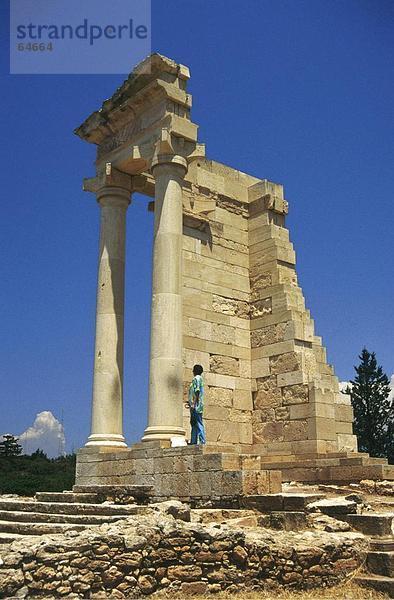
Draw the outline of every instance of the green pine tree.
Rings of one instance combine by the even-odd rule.
[[[370,353],[365,347],[359,357],[360,361],[359,366],[355,366],[356,376],[345,391],[350,395],[354,413],[354,432],[358,439],[358,447],[360,452],[366,452],[375,457],[388,457],[391,453],[392,440],[390,438],[393,432],[394,414],[394,402],[389,399],[390,389],[388,377],[383,371],[381,366],[377,365],[376,357],[374,352]]]
[[[17,438],[10,434],[4,434],[1,442],[0,443],[0,457],[8,457],[17,456],[22,453],[22,446],[18,442],[18,438]]]

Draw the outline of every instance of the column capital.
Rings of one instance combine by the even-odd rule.
[[[151,169],[153,174],[156,167],[160,166],[164,166],[173,167],[175,171],[181,169],[184,171],[182,175],[183,177],[186,173],[188,168],[187,160],[183,157],[179,155],[175,154],[161,154],[155,156],[152,162]]]
[[[131,202],[131,198],[130,191],[122,187],[112,186],[106,185],[106,186],[99,188],[96,193],[97,202],[102,206],[110,206],[114,207],[127,208]]]
[[[97,173],[96,177],[90,178],[85,178],[83,181],[83,190],[97,194],[102,188],[109,187],[122,189],[131,193],[132,189],[132,180],[131,176],[117,169],[109,162],[104,164],[104,168]]]

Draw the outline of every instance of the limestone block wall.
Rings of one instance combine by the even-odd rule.
[[[215,452],[207,453],[207,449],[201,446],[193,446],[173,448],[160,447],[156,442],[144,442],[129,449],[115,452],[99,451],[93,447],[79,450],[76,471],[76,482],[77,486],[124,485],[152,486],[153,492],[152,500],[164,500],[174,498],[195,504],[204,501],[217,501],[219,505],[228,504],[238,506],[240,497],[268,493],[279,493],[281,489],[281,474],[279,470],[262,470],[259,457],[231,453]]]
[[[230,444],[247,453],[253,445],[255,453],[292,455],[356,450],[356,438],[352,434],[352,411],[349,398],[339,393],[338,381],[331,366],[327,364],[325,351],[321,339],[315,335],[313,323],[297,280],[295,254],[284,222],[288,207],[283,195],[283,187],[265,180],[259,180],[213,161],[199,159],[191,163],[184,192],[183,279],[183,326],[185,399],[194,363],[200,363],[204,367],[206,386],[206,404],[205,417],[208,444],[221,446]],[[184,419],[186,430],[190,432],[188,412],[185,408]]]
[[[245,175],[243,180],[239,181],[239,172],[210,161],[198,160],[190,166],[188,175],[191,179],[190,187],[184,191],[183,282],[183,323],[185,399],[192,374],[192,368],[195,363],[203,364],[206,387],[205,420],[208,443],[223,446],[230,445],[250,447],[253,441],[252,426],[252,399],[250,317],[250,296],[247,185],[256,180]],[[189,414],[185,408],[184,419],[186,431],[190,433]]]
[[[326,363],[326,354],[321,341],[314,333],[314,324],[306,307],[302,291],[298,284],[295,266],[295,253],[285,226],[285,218],[288,208],[283,196],[283,187],[267,182],[261,182],[249,188],[249,235],[251,302],[250,320],[251,330],[251,352],[252,376],[256,378],[256,391],[253,396],[253,441],[263,453],[292,455],[356,450],[356,440],[352,433],[352,411],[349,399],[339,394],[339,386],[332,367]]]

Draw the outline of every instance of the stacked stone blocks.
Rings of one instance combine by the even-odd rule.
[[[265,180],[260,180],[215,162],[198,157],[189,167],[184,190],[183,283],[183,324],[185,397],[192,374],[192,365],[199,362],[204,367],[207,389],[205,414],[208,444],[231,444],[243,451],[289,455],[356,450],[356,442],[352,432],[352,411],[349,399],[339,392],[338,381],[327,361],[321,339],[314,335],[314,325],[297,281],[294,250],[284,223],[289,206],[284,199],[282,186]],[[184,424],[188,430],[188,413],[185,409]]]
[[[152,500],[160,500],[174,498],[195,502],[216,500],[220,503],[232,501],[236,503],[240,497],[258,494],[281,492],[281,478],[280,471],[262,469],[260,456],[244,455],[222,452],[212,452],[200,446],[194,446],[178,448],[166,448],[155,442],[147,442],[120,452],[98,452],[94,449],[80,450],[76,476],[78,486],[138,485],[152,486],[154,491]]]
[[[285,223],[288,207],[281,185],[249,175],[205,157],[205,147],[197,141],[198,126],[190,120],[191,97],[187,90],[188,68],[156,53],[142,62],[115,93],[75,131],[82,139],[97,145],[96,177],[85,181],[85,189],[95,193],[104,215],[101,238],[117,241],[117,212],[120,195],[123,209],[135,192],[154,198],[147,207],[154,210],[151,342],[148,424],[143,440],[178,444],[190,437],[189,412],[185,403],[194,363],[203,364],[206,389],[204,417],[208,444],[202,455],[217,453],[215,470],[206,458],[202,461],[210,482],[186,479],[195,490],[223,488],[222,482],[233,472],[239,494],[264,487],[264,473],[276,464],[295,464],[286,470],[286,477],[294,474],[298,462],[333,460],[326,468],[341,469],[349,465],[336,461],[357,460],[355,437],[352,433],[352,410],[349,398],[339,392],[338,382],[313,323],[297,279],[295,254]],[[81,452],[78,459],[77,483],[106,483],[100,478],[152,478],[156,472],[158,493],[164,495],[185,473],[162,469],[169,463],[182,464],[187,473],[200,473],[186,446],[171,458],[170,448],[149,448],[160,455],[154,457],[127,453],[142,452],[142,448],[127,449],[123,435],[122,408],[124,272],[124,245],[114,244],[113,255],[122,262],[121,285],[115,286],[112,277],[105,277],[104,293],[111,300],[101,316],[100,300],[104,290],[99,279],[97,322],[103,324],[111,309],[112,343],[107,342],[108,327],[100,326],[96,336],[92,431],[87,446],[96,446],[92,455]],[[297,478],[320,480],[319,464],[310,464],[298,473]],[[240,462],[232,469],[227,468],[228,461],[238,462],[228,454],[238,455]],[[373,467],[382,474],[386,466],[382,463]],[[111,459],[115,445],[123,449]],[[254,461],[255,469],[243,466]],[[323,471],[332,477],[337,471]]]

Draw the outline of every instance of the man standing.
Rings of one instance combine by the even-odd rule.
[[[205,430],[203,422],[204,394],[204,385],[202,377],[203,369],[201,365],[196,364],[193,368],[193,379],[189,387],[188,402],[188,406],[190,410],[191,436],[191,444],[206,444]]]

